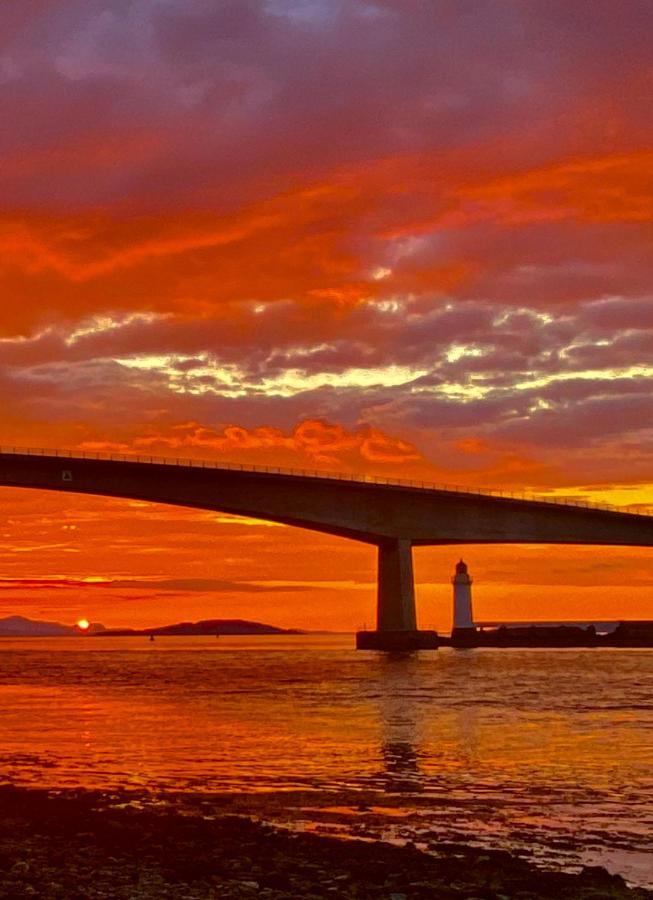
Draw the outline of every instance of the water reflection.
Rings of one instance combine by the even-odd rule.
[[[420,745],[422,736],[419,702],[420,685],[418,669],[418,657],[416,653],[385,654],[378,662],[378,709],[380,732],[380,754],[384,767],[380,780],[386,791],[396,793],[415,793],[424,789],[422,778]]]

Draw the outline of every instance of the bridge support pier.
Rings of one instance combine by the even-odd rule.
[[[412,545],[409,539],[386,540],[378,544],[377,621],[377,631],[362,631],[357,633],[357,649],[394,650],[435,649],[438,645],[437,632],[417,631],[412,554]]]
[[[416,618],[412,550],[412,546],[409,540],[393,540],[378,545],[377,618],[377,630],[382,632],[403,631],[416,631]]]

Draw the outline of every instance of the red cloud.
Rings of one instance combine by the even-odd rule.
[[[386,464],[395,466],[425,460],[412,445],[369,426],[349,431],[340,425],[316,419],[301,421],[289,434],[276,427],[262,426],[251,429],[229,424],[218,432],[193,422],[175,426],[167,432],[156,433],[152,432],[142,437],[135,437],[130,445],[121,445],[122,449],[141,451],[199,454],[204,453],[218,454],[226,460],[258,462],[271,465],[320,466],[363,469],[368,462]],[[114,449],[98,442],[80,444],[81,449]]]

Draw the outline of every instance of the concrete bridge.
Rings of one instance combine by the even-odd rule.
[[[436,486],[418,482],[394,482],[383,479],[336,475],[258,467],[251,468],[193,460],[169,460],[130,456],[0,448],[0,486],[109,496],[204,509],[267,520],[365,542],[378,547],[377,631],[386,635],[417,632],[411,547],[420,545],[486,543],[530,543],[653,546],[653,516],[600,507],[525,498]]]

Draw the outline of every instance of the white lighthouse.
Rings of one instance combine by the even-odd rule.
[[[453,630],[462,629],[473,629],[474,625],[472,611],[472,601],[471,590],[472,580],[468,573],[468,569],[466,563],[461,559],[456,566],[456,573],[452,579],[453,589]]]

